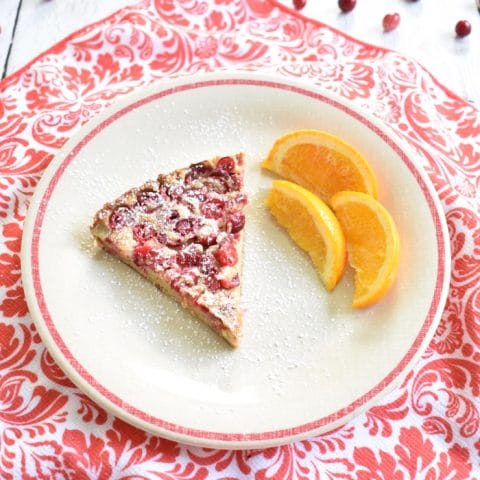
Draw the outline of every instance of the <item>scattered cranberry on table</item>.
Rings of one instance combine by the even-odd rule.
[[[351,11],[355,8],[356,4],[356,0],[338,0],[338,5],[341,11],[345,13],[347,13]]]
[[[293,4],[295,9],[300,10],[304,8],[307,2],[307,0],[293,0]]]
[[[466,20],[461,20],[457,22],[455,29],[455,31],[458,37],[463,37],[468,36],[471,32],[471,24]]]
[[[385,32],[389,32],[395,30],[398,26],[400,22],[400,16],[397,12],[392,14],[388,14],[384,16],[382,24]]]
[[[383,19],[382,24],[385,32],[390,32],[394,30],[398,27],[401,17],[397,12],[392,14],[386,14]],[[457,37],[467,37],[471,32],[471,24],[466,20],[461,20],[456,23],[455,30]],[[338,0],[338,6],[342,12],[347,13],[353,10],[356,6],[357,0]],[[306,6],[307,0],[292,0],[295,9],[300,10]],[[480,13],[480,0],[474,0],[479,11]],[[411,2],[416,2],[419,0],[408,0]]]

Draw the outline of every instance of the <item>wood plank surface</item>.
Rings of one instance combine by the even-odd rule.
[[[21,0],[0,0],[0,77],[6,72],[6,63],[13,35],[13,31],[15,23],[15,19],[18,11]]]

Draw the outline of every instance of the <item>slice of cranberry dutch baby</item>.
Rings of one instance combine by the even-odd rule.
[[[91,228],[92,233],[104,250],[115,256],[179,301],[183,306],[206,323],[233,346],[238,346],[243,327],[242,312],[240,307],[242,238],[245,221],[243,210],[247,202],[247,197],[243,190],[243,153],[232,156],[213,158],[167,174],[160,175],[156,181],[149,181],[140,187],[131,189],[96,213]]]

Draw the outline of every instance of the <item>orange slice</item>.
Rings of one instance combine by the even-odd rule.
[[[377,182],[374,172],[363,156],[355,149],[336,136],[317,130],[297,130],[282,136],[275,142],[262,166],[276,173],[281,176],[302,186],[314,193],[326,202],[337,192],[347,190],[363,192],[377,198]]]
[[[347,245],[348,261],[355,271],[355,292],[352,307],[366,307],[380,300],[388,291],[392,285],[396,276],[399,261],[400,249],[400,242],[397,228],[389,212],[376,200],[370,196],[363,193],[348,191],[336,193],[330,200],[330,204],[333,209],[345,235]]]
[[[346,249],[344,236],[339,223],[330,209],[323,201],[304,188],[284,180],[274,180],[266,202],[267,206],[280,225],[286,228],[292,239],[304,250],[309,254],[327,291],[331,291],[335,286],[342,275],[346,264]]]

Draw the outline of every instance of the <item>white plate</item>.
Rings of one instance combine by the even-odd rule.
[[[234,448],[267,446],[291,441],[334,429],[374,403],[401,380],[430,341],[444,306],[450,271],[449,243],[443,214],[435,192],[410,153],[386,128],[329,93],[288,80],[251,74],[229,74],[182,79],[154,86],[99,115],[64,147],[46,172],[33,199],[25,227],[22,255],[23,278],[30,310],[40,334],[55,359],[76,384],[102,406],[130,423],[174,440],[205,446]],[[243,344],[236,351],[129,268],[94,248],[88,227],[95,211],[125,190],[171,170],[219,154],[230,154],[241,150],[247,153],[246,184],[250,199],[244,256],[243,301],[246,311]],[[381,202],[389,209],[399,226],[402,248],[400,271],[394,288],[380,303],[364,311],[350,308],[353,293],[352,276],[349,272],[332,295],[325,292],[307,256],[299,250],[265,210],[262,202],[273,178],[258,167],[276,137],[298,128],[316,128],[335,133],[357,147],[367,157],[379,179]]]

